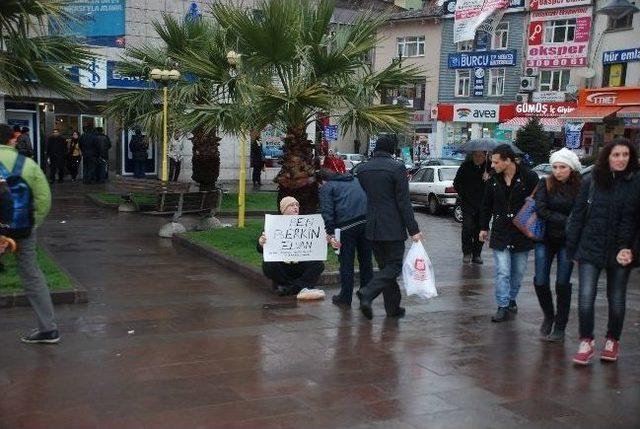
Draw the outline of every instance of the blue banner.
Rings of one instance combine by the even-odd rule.
[[[126,76],[116,71],[116,67],[117,61],[108,60],[106,70],[106,89],[146,89],[156,84],[148,80],[137,77]],[[69,68],[71,75],[71,80],[75,83],[80,83],[80,74],[78,66],[74,66]],[[99,74],[93,72],[94,83],[93,88],[104,89],[101,80],[103,77]]]
[[[338,139],[338,125],[328,125],[324,127],[325,138],[330,141],[337,141]]]
[[[88,44],[101,46],[120,47],[124,47],[125,43],[125,4],[126,0],[72,0],[64,9],[75,19],[66,23],[65,33],[78,36],[84,38]]]
[[[453,69],[470,68],[512,67],[516,66],[517,54],[517,50],[501,50],[497,51],[487,51],[469,52],[451,53],[448,57],[448,67]]]
[[[474,78],[473,95],[482,97],[484,93],[484,82],[485,70],[481,68],[475,68],[474,71]]]
[[[603,52],[603,64],[622,63],[629,62],[633,62],[640,61],[640,48],[633,48],[631,49],[609,51]]]

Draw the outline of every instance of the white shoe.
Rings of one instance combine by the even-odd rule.
[[[298,293],[297,298],[299,300],[316,300],[325,299],[326,295],[324,291],[319,289],[304,288]]]

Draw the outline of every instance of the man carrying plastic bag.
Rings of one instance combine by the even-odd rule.
[[[408,296],[415,295],[427,299],[438,296],[435,286],[435,281],[432,263],[421,241],[413,243],[403,262],[403,283]]]

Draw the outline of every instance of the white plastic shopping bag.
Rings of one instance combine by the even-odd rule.
[[[422,298],[428,299],[437,296],[437,291],[435,285],[435,279],[432,264],[422,242],[414,242],[406,256],[403,265],[403,281],[406,292],[408,296],[412,295],[416,295]]]

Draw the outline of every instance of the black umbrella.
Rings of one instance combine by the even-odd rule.
[[[464,152],[471,152],[478,151],[491,152],[498,146],[505,143],[496,140],[492,138],[480,138],[476,139],[472,139],[462,146],[460,150]],[[506,143],[512,148],[517,155],[523,155],[524,153],[518,148],[514,144]]]

